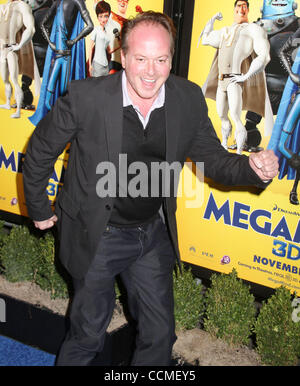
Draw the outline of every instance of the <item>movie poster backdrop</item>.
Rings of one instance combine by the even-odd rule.
[[[39,80],[24,78],[20,73],[18,78],[20,86],[25,84],[25,89],[32,93],[33,100],[26,109],[21,109],[21,118],[10,118],[17,111],[13,107],[9,110],[0,108],[0,120],[1,124],[0,135],[0,210],[4,219],[6,213],[18,216],[28,216],[23,192],[22,165],[28,141],[35,128],[36,123],[44,113],[38,116],[36,115],[40,97],[43,97],[43,80],[44,70],[47,65],[46,55],[48,46],[43,39],[39,24],[52,3],[51,0],[38,3],[34,0],[28,1],[32,5],[36,27],[36,31],[32,40],[36,58],[35,74],[40,69],[41,90],[36,92],[35,87]],[[112,13],[111,17],[114,21],[109,21],[113,35],[113,41],[112,46],[117,50],[112,54],[114,61],[119,62],[120,51],[117,49],[119,41],[119,32],[125,18],[136,15],[140,12],[150,10],[163,11],[164,0],[106,0],[111,6]],[[55,165],[55,169],[47,187],[49,200],[53,203],[58,192],[63,183],[64,171],[67,165],[68,153],[68,145],[65,151],[60,155]],[[84,67],[88,59],[90,47],[90,34],[84,38],[80,48],[81,55],[74,56],[72,67],[75,74],[73,79],[81,78],[86,76]],[[95,11],[95,4],[93,0],[86,0],[86,5],[95,27],[99,25]],[[3,79],[0,77],[0,106],[6,103],[5,91]],[[6,18],[10,16],[7,10],[8,5],[1,8],[0,22],[7,22]],[[0,0],[1,6],[10,2],[5,0]],[[15,103],[14,93],[11,99],[11,106]],[[54,65],[50,58],[47,66]],[[52,34],[51,39],[55,38]],[[48,72],[51,73],[51,67]],[[84,49],[84,57],[82,54]]]
[[[177,219],[181,254],[184,261],[213,271],[229,273],[234,267],[238,272],[239,277],[252,282],[273,288],[283,284],[293,291],[300,292],[300,206],[291,204],[289,196],[294,180],[286,177],[280,179],[276,177],[270,186],[263,193],[255,188],[226,188],[206,179],[198,172],[190,164],[184,167],[183,177],[186,183],[180,182],[181,190],[178,199]],[[10,118],[16,109],[0,109],[1,130],[0,135],[0,212],[23,216],[28,216],[23,192],[22,173],[22,165],[28,141],[36,126],[31,121],[39,102],[40,94],[34,95],[36,83],[34,79],[29,87],[33,95],[32,104],[35,110],[21,109],[21,118]],[[233,24],[233,1],[216,0],[212,2],[205,2],[201,0],[195,0],[194,18],[192,25],[192,36],[188,78],[203,88],[215,54],[215,49],[201,44],[199,37],[207,21],[218,12],[222,13],[223,19],[215,22],[215,30]],[[114,22],[121,26],[123,18],[135,15],[139,12],[149,9],[163,11],[164,0],[107,0],[110,4],[113,12]],[[57,159],[54,171],[47,188],[49,200],[53,203],[62,184],[68,157],[68,147]],[[216,101],[207,98],[209,115],[218,135],[221,139],[221,124],[216,109]],[[249,21],[253,22],[260,18],[263,1],[250,1]],[[272,135],[266,129],[266,122],[263,117],[258,127],[262,137],[260,147],[267,148]],[[98,23],[94,9],[95,3],[91,0],[85,0],[95,27]],[[90,46],[90,36],[84,38],[85,60],[87,62]],[[4,82],[0,79],[0,104],[5,104],[5,95]],[[36,21],[41,17],[42,8],[34,12]],[[234,135],[229,139],[229,145],[234,145]],[[118,44],[118,34],[115,30],[115,44]],[[19,83],[26,82],[19,74]],[[1,11],[0,18],[6,17],[5,12]],[[242,121],[245,122],[245,111],[242,112]],[[40,80],[43,88],[43,76]],[[0,5],[7,2],[0,0]],[[11,104],[16,103],[12,97]],[[118,61],[116,52],[114,59]]]
[[[300,295],[300,206],[291,204],[289,197],[294,181],[285,177],[280,179],[276,177],[270,186],[263,192],[256,189],[234,188],[220,186],[207,179],[202,183],[200,177],[197,182],[199,186],[197,190],[193,187],[187,192],[183,191],[183,197],[178,197],[178,207],[177,216],[179,232],[180,249],[183,260],[194,265],[218,272],[230,273],[234,267],[241,278],[267,287],[275,288],[283,284]],[[214,30],[233,25],[233,17],[234,1],[217,0],[212,2],[207,2],[196,0],[195,4],[188,79],[203,87],[205,83],[216,51],[213,47],[203,45],[199,38],[208,20],[218,13],[222,13],[223,18],[214,22]],[[216,101],[206,98],[209,114],[218,136],[221,140],[221,122],[216,109]],[[253,22],[262,16],[260,8],[264,5],[262,1],[250,1],[249,22]],[[262,137],[260,146],[266,149],[270,141],[271,135],[266,129],[266,122],[263,117],[258,127]],[[233,133],[229,140],[229,146],[234,144],[234,128]],[[242,112],[242,121],[245,122],[246,111]],[[296,145],[299,153],[299,136]],[[199,197],[199,188],[203,195]],[[258,98],[254,93],[253,98]],[[300,13],[296,9],[296,15]],[[276,122],[276,116],[272,117]]]

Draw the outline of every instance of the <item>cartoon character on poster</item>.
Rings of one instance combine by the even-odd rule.
[[[58,96],[63,95],[67,88],[69,81],[75,79],[81,79],[86,77],[85,62],[85,46],[83,38],[89,34],[93,29],[93,23],[91,19],[84,0],[56,0],[48,11],[43,20],[41,26],[42,31],[49,45],[46,57],[43,75],[42,87],[37,110],[30,120],[35,126],[51,108]],[[53,20],[51,35],[47,28],[48,23]]]
[[[237,0],[234,4],[234,23],[230,26],[214,31],[214,21],[222,19],[222,14],[218,13],[208,21],[201,35],[203,45],[208,45],[218,49],[203,91],[205,96],[216,100],[217,112],[221,120],[222,144],[224,148],[228,150],[228,139],[233,129],[228,115],[229,111],[235,126],[235,137],[238,155],[243,152],[247,137],[247,132],[241,120],[242,109],[248,109],[251,105],[253,111],[259,112],[266,117],[266,129],[269,134],[273,125],[271,108],[266,89],[264,70],[270,59],[269,52],[269,43],[265,32],[259,25],[248,22],[249,5],[247,0]]]
[[[127,11],[128,5],[129,0],[113,0],[117,2],[117,12],[111,12],[111,27],[115,36],[113,50],[114,51],[111,57],[110,64],[110,73],[113,73],[122,69],[121,60],[120,39],[121,31],[123,24],[127,19],[126,15]]]
[[[45,16],[49,9],[52,5],[55,0],[22,0],[30,6],[34,18],[35,32],[33,36],[32,41],[34,52],[40,78],[42,77],[48,44],[47,40],[43,36],[40,25]],[[22,109],[29,110],[35,110],[33,103],[34,98],[30,88],[33,80],[30,76],[26,75],[22,75],[21,81],[22,85],[23,96]]]
[[[110,46],[112,37],[107,28],[107,24],[111,13],[111,8],[109,4],[105,1],[100,1],[96,4],[95,11],[99,25],[95,27],[91,34],[90,39],[91,39],[90,50],[88,65],[89,71],[90,76],[96,77],[101,76],[108,75],[109,71],[108,59],[108,55],[113,52]]]
[[[300,174],[300,92],[299,88],[300,84],[300,27],[287,41],[283,46],[280,53],[281,60],[289,75],[279,107],[277,116],[274,127],[273,133],[269,143],[268,148],[274,150],[279,158],[280,166],[280,172],[278,178],[281,179],[287,176],[287,179],[295,179],[294,184],[289,196],[290,204],[299,205],[297,190]],[[292,68],[291,66],[292,58],[296,48],[297,52]]]
[[[112,32],[114,36],[113,42],[111,44],[111,48],[112,52],[109,64],[110,74],[114,73],[122,69],[121,60],[121,31],[124,23],[127,19],[127,12],[128,8],[129,0],[110,0],[111,6],[116,5],[115,11],[111,11],[110,19],[107,26]],[[138,4],[135,8],[137,13],[143,13],[142,9]]]
[[[300,18],[294,14],[297,7],[297,3],[291,0],[263,0],[262,15],[256,22],[259,25],[266,31],[270,45],[270,53],[271,59],[265,69],[268,93],[269,94],[273,115],[277,115],[278,109],[284,88],[288,78],[287,73],[281,64],[280,57],[280,50],[284,44],[289,38],[300,26]],[[262,116],[252,111],[248,111],[246,115],[246,121],[245,126],[248,134],[247,141],[247,151],[256,151],[261,149],[259,146],[262,138],[257,126],[261,121]]]
[[[1,76],[5,85],[5,93],[6,103],[0,107],[4,109],[11,109],[10,103],[12,95],[12,87],[11,83],[13,84],[16,103],[16,112],[11,115],[11,118],[20,118],[20,114],[23,98],[23,92],[21,87],[18,82],[18,78],[19,72],[33,77],[37,76],[37,70],[35,75],[34,70],[36,66],[31,40],[35,32],[34,25],[34,19],[30,7],[22,1],[10,1],[5,4],[0,4],[0,60]],[[36,78],[36,93],[38,93],[39,77]]]

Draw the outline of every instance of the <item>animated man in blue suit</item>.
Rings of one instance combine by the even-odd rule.
[[[69,81],[73,79],[81,79],[86,77],[85,70],[85,47],[83,38],[89,34],[93,29],[93,24],[85,4],[85,0],[56,0],[51,7],[45,16],[41,24],[43,34],[49,45],[45,62],[42,86],[39,102],[36,113],[30,119],[32,123],[36,125],[51,108],[58,96],[62,95],[66,92]],[[47,26],[53,20],[51,35],[49,34]]]
[[[283,46],[280,52],[280,58],[289,75],[279,107],[277,116],[272,136],[269,143],[268,148],[274,150],[279,157],[280,171],[278,178],[281,179],[285,176],[289,179],[295,179],[293,187],[290,193],[290,202],[295,205],[299,205],[297,190],[300,173],[300,123],[299,119],[300,113],[300,94],[299,90],[300,82],[300,52],[299,48],[300,44],[300,27],[287,41]],[[293,66],[291,66],[290,62],[293,62]],[[295,58],[293,61],[293,55]]]

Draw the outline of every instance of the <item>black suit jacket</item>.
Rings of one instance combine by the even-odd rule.
[[[57,158],[63,151],[67,143],[71,143],[68,164],[62,189],[57,198],[56,213],[59,219],[58,224],[60,235],[60,256],[63,263],[73,276],[79,278],[85,274],[95,253],[103,231],[110,217],[113,201],[111,197],[99,198],[96,192],[96,185],[99,177],[96,173],[97,164],[104,161],[110,161],[118,168],[123,126],[123,110],[121,72],[114,75],[71,82],[66,96],[59,98],[55,106],[37,126],[30,140],[26,153],[23,171],[25,194],[29,216],[35,220],[45,220],[53,215],[46,192],[47,183],[53,172],[53,167]],[[196,162],[204,162],[205,175],[224,185],[264,185],[249,166],[248,157],[229,153],[221,146],[207,114],[207,107],[200,88],[187,80],[170,75],[166,83],[165,113],[166,117],[166,162],[180,161],[183,165],[187,157]],[[176,222],[176,197],[164,199],[165,214],[170,233],[177,256],[179,257]]]

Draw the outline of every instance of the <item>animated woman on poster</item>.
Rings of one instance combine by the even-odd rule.
[[[99,1],[95,7],[95,11],[99,25],[95,27],[90,36],[91,41],[90,46],[90,51],[88,64],[89,72],[90,76],[96,77],[101,76],[108,75],[109,71],[108,62],[108,54],[112,53],[110,46],[111,37],[109,31],[107,31],[107,25],[111,12],[111,8],[109,4],[105,1]]]

